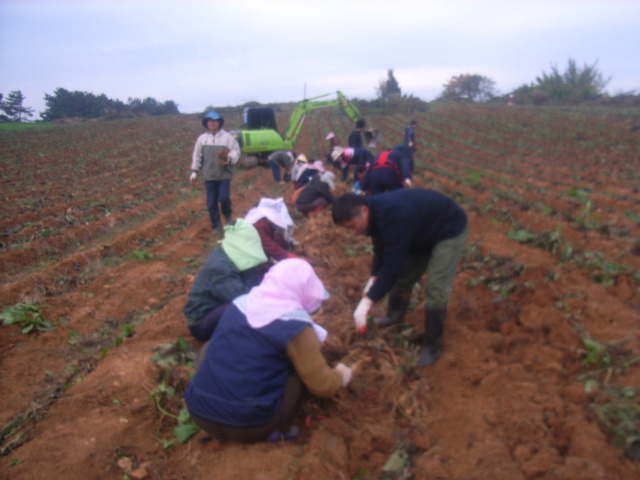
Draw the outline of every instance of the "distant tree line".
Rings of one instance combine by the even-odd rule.
[[[580,66],[571,58],[563,72],[553,64],[550,73],[543,72],[533,83],[524,85],[507,94],[498,94],[495,81],[483,75],[467,73],[454,76],[443,86],[444,90],[433,102],[486,103],[512,103],[520,105],[568,105],[589,102],[604,106],[640,106],[640,96],[634,92],[623,93],[612,97],[608,96],[604,89],[611,79],[605,79],[596,64]],[[387,114],[400,112],[407,114],[426,111],[431,107],[431,103],[414,96],[403,94],[399,84],[394,75],[393,69],[388,69],[386,78],[380,79],[376,89],[376,99],[368,100],[356,98],[351,99],[363,115]],[[257,102],[253,101],[238,107],[223,107],[229,112],[239,113],[244,107],[264,106]],[[271,105],[274,109],[288,108],[283,104]],[[290,103],[291,109],[296,103]]]
[[[640,105],[640,96],[635,92],[627,92],[611,97],[605,92],[606,85],[610,82],[610,78],[605,78],[599,69],[596,62],[580,67],[574,59],[569,59],[566,67],[563,72],[553,64],[549,73],[544,71],[530,84],[525,84],[504,95],[497,92],[495,81],[488,77],[478,74],[467,73],[454,76],[443,86],[444,90],[435,102],[451,101],[464,103],[489,102],[505,103],[509,98],[513,103],[521,105],[571,105],[586,102],[597,103],[603,105]],[[401,89],[393,74],[393,69],[388,69],[388,79],[381,79],[376,89],[377,99],[368,105],[375,110],[385,109],[385,105],[396,107],[404,107],[403,110],[419,111],[424,108],[419,99],[401,94]]]
[[[525,84],[506,94],[499,94],[492,79],[483,75],[467,73],[454,76],[443,86],[444,90],[435,102],[450,101],[466,103],[485,102],[512,102],[519,105],[570,105],[587,102],[609,105],[640,106],[640,94],[634,91],[623,93],[610,97],[604,90],[610,79],[604,77],[596,63],[578,66],[575,60],[569,59],[564,72],[553,64],[549,73],[544,71],[530,84]],[[107,119],[126,118],[138,115],[160,115],[179,114],[178,105],[172,100],[160,102],[150,96],[144,99],[130,98],[126,102],[110,99],[103,94],[98,95],[80,91],[70,91],[58,87],[51,95],[45,94],[46,109],[41,115],[43,121],[77,117],[89,119],[101,117]],[[425,111],[430,108],[430,103],[410,95],[403,95],[392,69],[388,69],[387,76],[378,82],[375,100],[352,99],[363,114],[379,114],[398,111],[409,113]],[[34,109],[23,106],[24,96],[21,91],[11,91],[5,99],[0,92],[0,122],[22,122],[33,116]],[[250,102],[243,106],[262,105],[257,102]],[[229,111],[243,107],[223,107]],[[280,108],[282,104],[273,107]]]
[[[50,95],[45,93],[46,110],[40,114],[43,121],[50,121],[67,118],[83,118],[88,119],[99,118],[112,119],[132,117],[136,115],[146,115],[155,116],[162,115],[179,114],[178,105],[172,100],[161,102],[151,97],[143,99],[135,98],[129,98],[127,103],[117,100],[110,99],[104,94],[96,95],[92,93],[77,91],[69,91],[63,88],[58,88]],[[18,90],[9,93],[6,98],[0,92],[0,122],[20,122],[27,121],[34,113],[34,109],[22,105],[26,97]]]
[[[103,117],[108,119],[125,117],[142,114],[154,116],[161,115],[179,114],[178,106],[174,101],[168,100],[163,103],[151,97],[142,100],[138,98],[129,98],[127,103],[117,100],[110,99],[104,94],[96,95],[92,93],[77,91],[69,91],[63,88],[57,88],[52,95],[45,94],[46,110],[40,115],[44,121],[50,121],[58,119],[77,117],[89,119]]]

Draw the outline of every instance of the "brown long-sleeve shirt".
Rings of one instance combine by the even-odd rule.
[[[318,397],[325,398],[329,397],[336,393],[342,386],[342,374],[338,371],[328,365],[320,350],[320,343],[312,326],[305,328],[297,335],[292,339],[287,348],[287,353],[293,364],[300,378],[307,387],[310,393]]]

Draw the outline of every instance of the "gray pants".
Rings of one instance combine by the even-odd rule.
[[[395,284],[399,289],[411,291],[415,283],[419,281],[423,274],[427,272],[426,309],[446,308],[452,289],[454,277],[463,248],[468,236],[469,230],[467,225],[461,234],[455,237],[439,242],[430,254],[411,254],[407,260],[402,274]]]

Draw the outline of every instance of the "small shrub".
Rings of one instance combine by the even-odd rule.
[[[21,333],[27,334],[35,330],[41,332],[49,331],[53,329],[51,322],[47,321],[44,317],[40,308],[31,304],[19,303],[9,307],[5,307],[0,315],[4,325],[17,324],[21,327]]]

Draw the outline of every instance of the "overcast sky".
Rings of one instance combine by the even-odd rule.
[[[465,73],[485,75],[495,81],[500,94],[530,83],[554,64],[563,72],[570,58],[582,66],[595,64],[610,82],[605,89],[611,94],[640,89],[640,0],[562,1],[432,1],[378,0],[250,1],[66,1],[0,0],[0,94],[20,89],[25,96],[24,106],[36,109],[36,116],[46,108],[44,97],[59,87],[104,95],[126,102],[130,97],[175,101],[182,113],[202,112],[207,106],[230,106],[252,101],[265,103],[294,101],[339,90],[349,97],[373,99],[380,82],[392,68],[402,91],[428,101],[435,99],[452,76]]]

